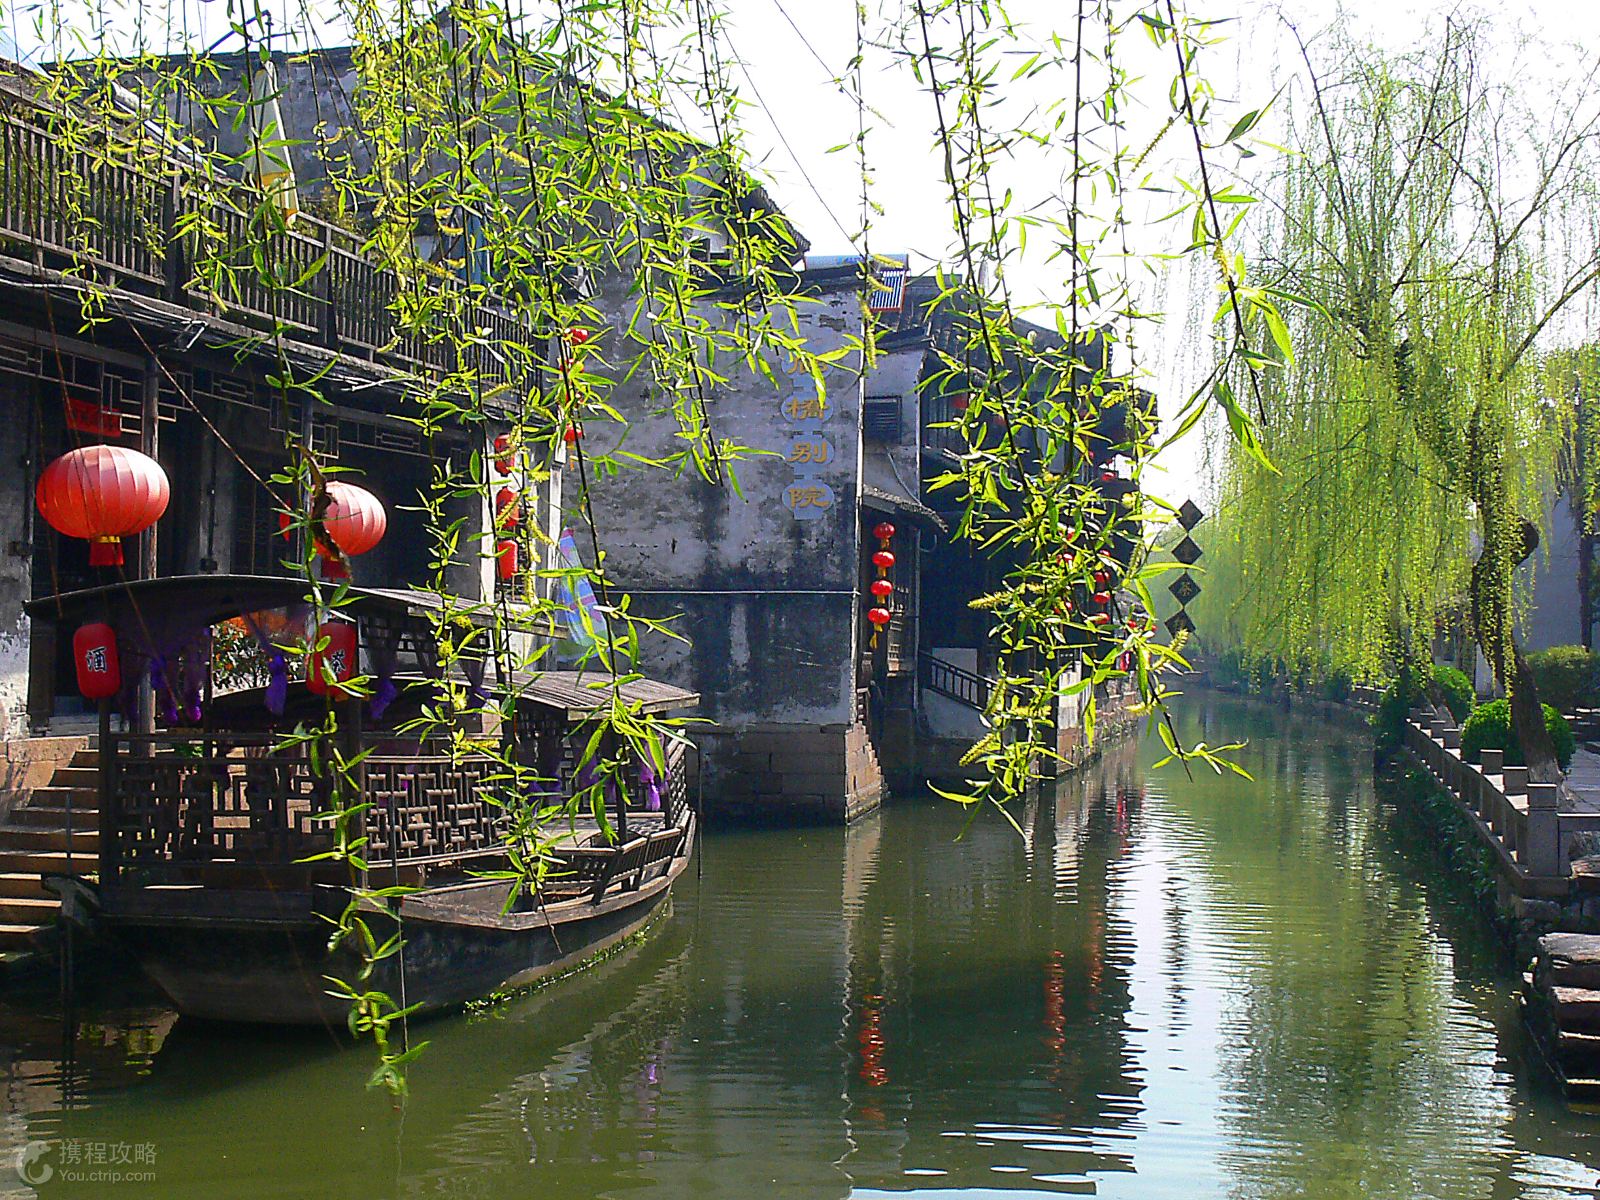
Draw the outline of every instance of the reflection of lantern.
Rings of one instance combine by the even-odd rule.
[[[873,607],[867,614],[868,620],[876,627],[880,628],[889,623],[892,615],[887,609],[880,607]]]
[[[307,688],[314,694],[327,695],[336,700],[349,698],[350,693],[337,685],[351,679],[356,673],[358,651],[356,626],[348,622],[328,621],[317,627],[316,644],[307,656]]]
[[[881,571],[886,571],[893,568],[896,560],[893,552],[886,550],[879,550],[872,555],[872,564]]]
[[[878,579],[871,582],[869,588],[871,594],[881,600],[885,600],[893,594],[893,585],[888,579]]]
[[[895,527],[892,523],[886,522],[881,522],[873,529],[873,535],[882,542],[886,542],[894,536],[896,531]]]
[[[79,691],[84,698],[95,701],[107,699],[117,694],[121,687],[120,665],[115,634],[111,626],[103,623],[93,623],[81,627],[74,633],[73,652]]]
[[[502,540],[497,543],[496,550],[496,562],[498,578],[503,581],[512,580],[518,572],[519,561],[518,548],[516,542],[509,540]]]
[[[500,489],[496,496],[496,524],[500,529],[513,530],[521,523],[521,496],[517,491],[509,487]]]
[[[110,445],[90,445],[68,452],[46,466],[36,485],[36,501],[40,513],[53,528],[67,536],[91,540],[89,564],[100,567],[120,566],[124,561],[120,538],[141,533],[162,516],[171,496],[167,477],[157,461],[136,450]]]

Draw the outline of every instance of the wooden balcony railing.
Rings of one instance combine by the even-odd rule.
[[[471,339],[461,355],[488,386],[508,381],[515,366],[500,347],[531,342],[513,313],[465,299],[460,282],[443,272],[410,282],[366,257],[358,236],[301,212],[286,229],[265,228],[246,189],[169,160],[159,145],[134,148],[103,137],[88,145],[67,145],[49,129],[46,113],[34,121],[0,113],[0,253],[42,269],[75,270],[116,291],[148,296],[211,316],[403,371],[432,375],[454,369],[457,338],[426,339],[402,327],[398,315],[403,289],[419,292],[405,306],[447,312],[463,308]]]

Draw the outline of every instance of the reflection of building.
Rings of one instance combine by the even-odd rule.
[[[1115,865],[1126,852],[1138,805],[1130,747],[1111,754],[1020,814],[1027,842],[999,823],[978,824],[957,844],[930,811],[889,810],[884,838],[898,849],[892,859],[879,857],[858,911],[847,917],[850,952],[847,1005],[851,1030],[844,1040],[850,1153],[843,1163],[856,1187],[905,1187],[907,1171],[937,1173],[939,1188],[993,1187],[998,1144],[1030,1172],[1054,1175],[1131,1170],[1131,1161],[1116,1132],[1139,1117],[1142,1086],[1127,1037],[1129,938],[1114,914]]]

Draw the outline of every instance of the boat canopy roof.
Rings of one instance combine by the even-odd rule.
[[[578,721],[595,714],[609,705],[613,678],[606,671],[531,671],[518,676],[515,684],[519,701],[524,699],[562,713],[569,721]],[[695,707],[699,701],[699,694],[648,678],[623,676],[616,689],[625,704],[642,713],[658,713]]]
[[[310,588],[305,580],[291,577],[205,574],[127,581],[40,598],[23,606],[32,618],[66,624],[105,621],[120,627],[158,619],[165,625],[176,615],[189,626],[211,625],[257,611],[311,603]],[[353,587],[348,587],[339,611],[356,617],[421,618],[435,616],[449,605],[475,624],[488,625],[493,617],[481,604],[424,590]],[[338,585],[328,581],[324,593],[331,598]]]

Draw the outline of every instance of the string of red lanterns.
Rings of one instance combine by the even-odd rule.
[[[878,603],[867,612],[867,619],[873,627],[869,643],[870,648],[876,650],[880,631],[892,620],[891,604],[894,588],[892,583],[887,577],[888,573],[894,566],[897,559],[889,547],[896,530],[893,524],[881,521],[873,530],[873,534],[878,540],[880,548],[874,552],[871,560],[879,575],[868,587]]]

